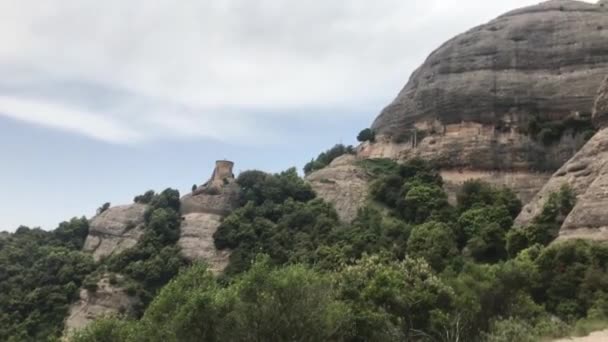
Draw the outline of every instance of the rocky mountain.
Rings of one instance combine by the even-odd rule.
[[[565,220],[560,231],[559,239],[582,238],[589,239],[608,240],[608,216],[606,210],[608,206],[608,94],[608,78],[606,78],[598,93],[593,112],[593,119],[600,130],[577,154],[558,170],[528,205],[523,208],[515,223],[523,226],[528,223],[539,213],[550,194],[558,190],[562,185],[567,185],[577,194],[577,203]]]
[[[371,126],[377,134],[377,143],[362,145],[358,154],[363,157],[384,157],[402,160],[417,156],[437,161],[445,171],[444,177],[449,185],[456,186],[466,179],[481,178],[510,186],[519,192],[523,201],[529,200],[555,170],[575,154],[591,134],[591,110],[597,89],[608,69],[608,8],[601,3],[593,4],[578,1],[555,0],[512,11],[453,38],[434,51],[416,71],[394,101],[383,110]]]
[[[125,288],[112,284],[109,276],[104,276],[98,281],[96,291],[90,291],[86,289],[80,289],[78,302],[73,303],[70,307],[70,311],[65,323],[65,328],[66,334],[81,329],[85,327],[97,318],[118,313],[128,315],[133,308],[138,302],[136,298],[128,294]]]
[[[233,172],[233,163],[229,161],[217,161],[215,169],[209,181],[181,199],[181,214],[183,215],[181,229],[181,235],[178,243],[184,256],[191,261],[200,260],[207,262],[213,272],[221,272],[228,264],[229,252],[225,250],[219,251],[214,247],[213,235],[219,226],[222,218],[228,214],[238,206],[240,187],[236,184]]]
[[[123,251],[135,245],[143,233],[144,218],[144,214],[147,208],[144,204],[135,203],[128,205],[118,206],[110,208],[96,216],[90,221],[89,228],[89,233],[85,242],[84,250],[92,253],[93,257],[97,261],[104,257]]]
[[[236,183],[233,171],[233,163],[229,161],[218,161],[210,179],[191,193],[182,197],[180,201],[182,220],[179,239],[177,243],[183,256],[190,261],[205,261],[213,272],[219,273],[227,266],[230,252],[226,250],[219,251],[215,248],[213,236],[223,218],[238,206],[240,188]],[[96,261],[113,254],[117,254],[136,245],[144,232],[144,216],[148,206],[144,204],[134,203],[134,204],[111,207],[91,219],[89,225],[89,231],[83,250],[91,253]],[[65,323],[65,333],[84,327],[98,317],[119,313],[128,313],[137,302],[135,298],[129,295],[124,288],[111,283],[108,276],[104,276],[99,279],[96,291],[81,289],[78,301],[71,305],[69,315]]]

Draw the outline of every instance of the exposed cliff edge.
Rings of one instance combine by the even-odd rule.
[[[146,205],[135,203],[136,204],[112,207],[93,218],[90,222],[89,234],[87,236],[83,250],[92,253],[95,260],[97,261],[104,257],[123,251],[135,245],[143,233],[144,219],[144,214],[147,208]]]
[[[205,261],[213,272],[221,273],[228,264],[230,251],[226,250],[219,251],[215,248],[213,236],[223,218],[238,206],[240,190],[232,173],[233,163],[228,161],[217,161],[211,180],[196,188],[191,194],[183,196],[180,201],[182,220],[180,227],[180,236],[177,243],[183,256],[190,261]],[[112,207],[95,216],[90,222],[89,232],[82,250],[91,252],[96,262],[107,256],[120,253],[129,248],[134,247],[143,235],[145,227],[144,218],[148,205],[136,203],[135,204]],[[70,306],[70,312],[65,324],[65,332],[81,329],[100,316],[120,314],[128,314],[137,302],[135,298],[127,294],[125,289],[110,282],[109,276],[103,276],[97,285],[97,291],[91,291],[81,288],[79,301]],[[121,276],[116,274],[120,281]]]
[[[577,203],[564,222],[560,231],[559,239],[580,238],[603,240],[608,240],[608,217],[606,209],[608,205],[608,129],[607,125],[608,111],[608,77],[600,89],[594,106],[593,119],[599,126],[600,130],[575,156],[559,169],[529,204],[525,206],[515,222],[519,225],[524,225],[530,222],[541,210],[550,194],[557,191],[562,185],[567,184],[573,190],[577,197]]]
[[[179,243],[183,256],[192,261],[204,261],[208,263],[211,270],[217,273],[222,271],[228,264],[230,252],[226,250],[219,251],[215,248],[213,235],[219,226],[223,217],[227,215],[238,206],[240,189],[234,178],[232,162],[224,161],[218,161],[210,180],[203,185],[196,188],[192,193],[185,196],[181,199],[181,211],[183,218]]]
[[[608,9],[601,5],[569,0],[554,0],[509,12],[486,24],[477,27],[448,41],[430,55],[423,65],[414,72],[406,86],[392,103],[384,109],[372,126],[378,134],[395,137],[414,127],[416,123],[436,120],[446,125],[463,122],[474,122],[496,126],[501,120],[516,124],[526,120],[532,115],[538,115],[544,118],[563,118],[575,112],[589,113],[595,98],[594,94],[608,68]]]
[[[376,143],[363,143],[358,150],[359,158],[388,158],[399,160],[420,157],[437,162],[444,171],[447,190],[457,189],[463,181],[480,177],[497,185],[507,185],[517,192],[525,204],[551,175],[580,149],[592,134],[591,111],[597,89],[608,69],[608,9],[606,5],[564,0],[554,0],[509,12],[448,41],[431,54],[420,68],[413,73],[409,81],[393,102],[384,109],[374,122],[372,128],[377,134]]]

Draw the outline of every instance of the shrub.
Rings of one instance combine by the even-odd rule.
[[[110,208],[111,204],[109,202],[105,202],[101,207],[99,207],[96,212],[98,216],[99,215],[106,211]]]
[[[364,142],[368,141],[371,142],[375,142],[375,133],[372,129],[368,128],[364,129],[358,134],[357,139],[360,142]]]
[[[139,195],[134,198],[134,202],[137,203],[144,204],[148,204],[151,202],[155,195],[155,193],[153,190],[149,190],[142,195]]]
[[[453,232],[449,226],[443,223],[433,222],[428,222],[413,228],[407,244],[407,251],[408,255],[414,258],[424,258],[434,269],[439,271],[443,270],[458,253]]]
[[[318,155],[316,159],[313,159],[308,163],[304,166],[304,173],[307,175],[314,171],[321,169],[325,167],[330,164],[333,160],[343,155],[348,154],[355,154],[354,146],[346,146],[342,144],[338,144],[330,149]]]

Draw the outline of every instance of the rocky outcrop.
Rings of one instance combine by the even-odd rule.
[[[121,276],[116,276],[114,285],[109,275],[105,275],[97,282],[97,288],[94,292],[86,289],[81,289],[79,300],[75,303],[71,305],[68,317],[65,323],[65,331],[67,336],[72,332],[83,328],[96,319],[104,316],[121,315],[128,315],[132,314],[132,308],[139,302],[136,298],[127,294],[127,290],[119,285],[122,280]]]
[[[519,123],[534,114],[547,118],[565,117],[575,112],[590,113],[598,86],[608,69],[608,9],[603,6],[578,1],[554,0],[510,12],[486,24],[477,27],[448,41],[430,55],[423,65],[414,72],[406,86],[374,122],[373,129],[379,134],[395,137],[414,127],[418,122],[437,120],[444,124],[453,124],[463,122],[473,122],[495,126],[502,121]]]
[[[136,204],[112,207],[96,216],[90,221],[89,232],[83,250],[92,253],[96,261],[102,258],[125,250],[135,245],[143,233],[144,225],[144,214],[147,208],[146,205],[134,203]]]
[[[239,201],[240,189],[232,173],[233,163],[226,161],[217,161],[215,169],[210,180],[181,199],[181,212],[183,217],[179,242],[183,256],[192,261],[203,261],[209,264],[211,270],[217,273],[221,272],[227,265],[230,254],[227,250],[220,251],[215,248],[213,235],[221,223],[222,218],[238,207]]]
[[[539,214],[550,194],[559,190],[562,185],[567,185],[573,190],[577,197],[577,203],[565,220],[560,231],[559,239],[578,238],[608,240],[608,194],[608,129],[602,117],[608,114],[606,109],[608,90],[608,78],[599,92],[594,110],[594,121],[600,125],[600,131],[569,161],[557,171],[530,203],[526,205],[516,220],[516,224],[524,226]]]
[[[372,126],[377,135],[377,142],[373,144],[365,143],[359,147],[358,155],[362,158],[382,157],[402,160],[417,157],[433,160],[449,175],[458,175],[458,181],[447,185],[455,190],[464,175],[483,175],[484,179],[495,180],[490,175],[497,175],[495,184],[513,187],[524,202],[540,189],[540,185],[583,146],[590,132],[567,127],[550,141],[543,140],[538,131],[534,131],[534,124],[563,123],[567,120],[589,121],[596,91],[608,69],[608,7],[577,1],[555,0],[513,11],[449,40],[430,55],[422,66],[413,73],[409,81],[393,102],[377,117]]]
[[[311,185],[318,196],[328,202],[333,204],[341,220],[345,222],[351,222],[356,216],[358,209],[363,206],[367,195],[367,189],[370,178],[362,168],[357,165],[357,158],[352,155],[345,155],[335,159],[330,165],[307,176],[306,179]]]
[[[221,223],[223,216],[209,213],[192,213],[184,216],[181,226],[181,235],[178,243],[184,256],[191,261],[202,261],[206,262],[213,273],[219,273],[224,270],[229,261],[230,251],[226,250],[217,250],[214,244],[214,240],[213,235]]]
[[[597,97],[594,105],[593,118],[594,124],[599,127],[604,127],[608,126],[608,76],[604,81],[598,92],[598,96]]]

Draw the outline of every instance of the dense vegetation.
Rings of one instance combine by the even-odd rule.
[[[88,231],[88,222],[84,217],[59,224],[58,228],[51,232],[23,227],[18,228],[15,233],[0,240],[0,341],[42,341],[50,337],[59,336],[63,327],[63,320],[67,313],[69,304],[78,297],[78,291],[86,275],[94,269],[94,263],[91,256],[80,252]]]
[[[141,315],[158,290],[177,274],[180,268],[187,264],[180,255],[178,248],[175,244],[179,238],[179,229],[181,221],[179,212],[180,206],[180,196],[177,190],[167,189],[157,195],[151,190],[135,198],[134,202],[149,205],[144,215],[145,225],[143,235],[135,246],[119,254],[115,254],[101,261],[95,272],[89,275],[85,281],[87,289],[94,291],[97,283],[101,277],[108,276],[120,280],[117,285],[126,287],[129,294],[136,296],[140,305],[135,308],[135,316]],[[122,275],[118,279],[117,275]]]
[[[546,145],[550,145],[559,142],[565,134],[569,134],[573,136],[576,135],[581,134],[585,140],[589,139],[595,134],[596,130],[592,122],[590,115],[578,117],[570,117],[560,120],[543,120],[537,115],[533,115],[527,125],[527,126],[522,129],[522,133],[528,134],[536,140]]]
[[[375,138],[376,138],[375,132],[371,129],[369,128],[365,128],[367,129],[363,129],[357,136],[357,140],[360,142],[375,142]]]
[[[292,169],[276,174],[247,170],[236,179],[242,190],[242,206],[225,218],[214,237],[217,248],[233,250],[224,277],[215,278],[203,264],[185,268],[175,249],[179,222],[179,195],[173,190],[139,196],[137,202],[148,204],[145,238],[134,248],[94,265],[83,255],[82,272],[75,272],[63,310],[86,275],[113,272],[125,275],[143,302],[141,318],[103,318],[73,337],[74,341],[500,341],[531,341],[604,326],[608,316],[608,246],[590,241],[573,241],[551,244],[562,221],[574,205],[574,196],[566,186],[550,197],[540,215],[527,227],[513,227],[513,219],[521,209],[521,203],[510,190],[474,181],[465,185],[452,206],[442,188],[442,179],[434,166],[418,159],[402,165],[386,160],[367,160],[360,163],[375,179],[370,185],[368,202],[352,223],[341,223],[332,206],[316,197],[309,185]],[[77,250],[82,243],[83,233],[72,229],[80,242],[72,242],[57,231],[49,234],[60,235],[40,244],[67,244]],[[56,335],[59,313],[55,312],[55,328],[32,326],[26,332],[37,331],[37,336]],[[7,325],[3,316],[3,327],[18,327],[24,319],[16,317]],[[17,285],[2,281],[3,289],[14,291]],[[0,255],[4,255],[7,242],[0,240]],[[6,241],[18,238],[20,231]],[[21,295],[27,303],[31,296]],[[24,311],[30,316],[32,307]]]
[[[346,146],[342,144],[338,144],[326,151],[319,154],[317,158],[313,159],[304,166],[304,173],[308,174],[312,172],[323,168],[331,163],[335,159],[345,154],[352,154],[355,152],[354,147],[350,145]]]
[[[81,218],[62,223],[52,232],[21,227],[14,233],[0,239],[0,341],[42,341],[57,338],[63,333],[63,323],[71,303],[78,299],[81,286],[95,293],[100,277],[108,277],[114,282],[120,281],[130,294],[136,296],[140,304],[135,310],[135,315],[141,314],[158,290],[177,274],[180,268],[185,265],[175,244],[179,236],[179,194],[176,190],[168,189],[159,194],[150,191],[136,199],[140,203],[148,204],[145,219],[144,235],[135,247],[95,263],[90,254],[81,252],[88,230],[88,220]],[[102,213],[110,208],[107,202],[97,212]]]

